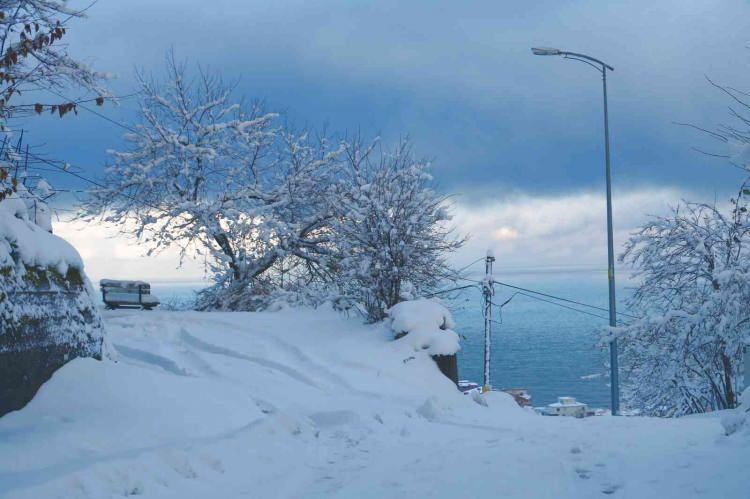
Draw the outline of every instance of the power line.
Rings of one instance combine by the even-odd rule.
[[[498,281],[493,281],[497,284],[518,290],[527,292],[570,303],[606,312],[610,311],[607,308],[596,306],[573,300],[529,289],[516,286]],[[622,312],[617,312],[617,314],[634,319],[639,319],[641,318]]]
[[[71,175],[103,189],[107,189],[106,186],[96,181],[74,172],[70,171],[67,169],[56,164],[52,161],[39,156],[37,156],[31,153],[26,153],[29,155],[40,161],[52,166],[60,171]],[[137,202],[142,202],[135,197],[120,191],[112,192],[113,195],[118,195]],[[164,211],[164,209],[151,204],[143,202],[144,205],[160,211]]]
[[[431,293],[425,295],[425,297],[431,297],[446,293],[453,292],[469,288],[473,288],[477,286],[472,284],[468,285],[449,289],[445,290],[442,290]]]
[[[480,258],[476,260],[456,271],[455,271],[457,274],[464,271],[465,270],[474,265],[485,260],[485,257],[480,257]]]
[[[77,103],[76,106],[81,108],[111,123],[122,128],[138,135],[143,136],[143,133],[123,123],[113,119],[89,107],[82,104]],[[70,102],[75,102],[62,94],[52,89],[46,89],[50,92],[56,95],[61,98]],[[130,95],[126,96],[129,97]]]
[[[553,299],[601,311],[608,312],[607,308],[600,307],[569,299],[521,287],[498,281],[493,281],[494,283],[524,292],[542,296]],[[483,281],[475,280],[462,277],[457,277],[457,279],[478,284],[483,284]],[[619,315],[637,320],[641,318],[622,312],[617,312],[617,315]],[[601,316],[570,307],[565,306],[565,308],[570,308],[574,310],[601,318]],[[548,301],[535,296],[531,296],[532,298],[536,298],[542,301]],[[549,302],[562,306],[562,304],[551,302]],[[526,293],[518,293],[522,295]]]
[[[524,296],[544,302],[577,312],[604,320],[608,320],[608,317],[601,316],[597,314],[582,310],[550,300],[545,299],[538,296],[518,291],[514,295],[520,295]],[[493,305],[500,307],[508,303],[509,300],[502,305],[499,305],[493,302],[492,301]]]

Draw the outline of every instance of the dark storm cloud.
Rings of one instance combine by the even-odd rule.
[[[670,185],[708,192],[723,192],[737,184],[737,173],[689,149],[706,139],[671,123],[679,120],[710,126],[725,118],[727,102],[705,82],[704,74],[729,84],[750,89],[746,26],[750,8],[745,1],[521,2],[473,1],[417,2],[361,2],[349,1],[293,2],[100,0],[70,31],[70,48],[97,68],[118,75],[111,85],[118,94],[133,91],[132,71],[136,66],[159,73],[165,52],[173,46],[179,56],[222,72],[227,79],[240,78],[238,93],[265,99],[270,108],[288,111],[291,120],[343,131],[361,130],[390,139],[409,133],[422,153],[435,159],[435,175],[444,190],[464,192],[466,199],[495,197],[512,190],[534,194],[577,190],[599,186],[602,180],[601,91],[598,73],[584,65],[551,57],[533,57],[528,49],[533,45],[556,46],[597,56],[616,67],[609,82],[616,186]],[[122,130],[94,116],[83,114],[63,126],[49,117],[29,124],[33,142],[44,142],[49,154],[85,166],[88,175],[101,174],[107,148],[118,147]],[[133,119],[133,101],[124,101],[120,107],[102,110],[117,120]]]

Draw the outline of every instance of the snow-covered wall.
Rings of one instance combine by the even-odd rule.
[[[54,371],[75,357],[101,357],[103,335],[101,319],[93,299],[94,293],[83,271],[82,261],[76,250],[64,240],[52,234],[45,206],[29,198],[14,194],[0,202],[0,415],[19,408],[26,404]]]

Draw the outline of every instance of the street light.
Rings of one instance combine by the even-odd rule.
[[[576,60],[587,64],[595,68],[602,76],[603,88],[605,155],[606,179],[607,236],[608,242],[608,274],[609,296],[609,325],[615,327],[617,323],[616,318],[615,285],[614,258],[612,211],[610,152],[608,118],[607,88],[606,81],[607,70],[614,71],[613,67],[595,58],[582,54],[564,51],[554,48],[537,47],[531,49],[534,55],[547,56],[562,56],[563,58]],[[617,415],[619,411],[619,378],[617,341],[615,337],[610,344],[611,386],[611,410],[613,415]]]

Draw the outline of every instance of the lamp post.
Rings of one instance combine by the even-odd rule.
[[[607,231],[608,253],[609,316],[609,325],[615,327],[617,323],[616,316],[615,285],[614,256],[613,234],[610,153],[608,118],[607,85],[607,71],[614,71],[613,67],[595,58],[582,54],[564,51],[554,48],[532,48],[532,54],[542,56],[560,56],[564,58],[576,60],[587,64],[599,71],[602,76],[603,88],[604,123],[606,184]],[[619,415],[619,378],[617,341],[615,337],[610,343],[611,391],[611,410],[613,415]]]

